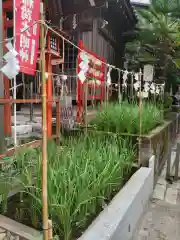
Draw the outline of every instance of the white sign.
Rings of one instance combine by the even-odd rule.
[[[149,64],[148,64],[144,66],[144,71],[143,80],[145,81],[152,82],[153,81],[154,71],[154,66]]]

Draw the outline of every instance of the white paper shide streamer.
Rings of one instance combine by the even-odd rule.
[[[83,50],[80,54],[81,61],[79,65],[80,69],[81,69],[78,75],[79,80],[80,78],[81,83],[85,83],[84,82],[86,79],[86,75],[89,69],[89,60],[86,53],[85,53]]]
[[[125,87],[127,87],[127,83],[128,75],[129,74],[127,70],[125,70],[123,74],[123,87],[127,88]]]
[[[20,70],[19,62],[16,57],[17,57],[18,54],[14,48],[11,42],[9,42],[6,45],[7,50],[8,48],[8,52],[3,56],[3,60],[4,59],[6,63],[1,69],[1,71],[2,71],[4,75],[6,75],[8,79],[12,79],[17,76]]]
[[[112,83],[111,78],[111,74],[112,68],[110,66],[107,73],[107,86],[109,87],[111,84]]]

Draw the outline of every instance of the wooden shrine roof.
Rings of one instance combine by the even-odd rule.
[[[115,5],[116,10],[116,14],[122,14],[122,11],[126,14],[128,19],[132,22],[136,22],[136,17],[134,9],[132,5],[129,0],[121,0],[117,3],[117,0],[107,0],[109,1],[104,0],[92,0],[93,2],[94,1],[95,5],[93,8],[90,3],[91,0],[50,0],[52,1],[46,0],[44,0],[45,3],[49,13],[49,17],[52,22],[57,25],[59,25],[60,18],[63,16],[67,16],[67,15],[79,13],[85,10],[96,8],[100,7],[104,5],[108,2],[108,5]],[[119,4],[119,8],[118,9],[116,4]]]

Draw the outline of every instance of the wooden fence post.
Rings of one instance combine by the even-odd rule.
[[[170,175],[171,161],[171,157],[172,147],[171,142],[170,144],[168,140],[168,144],[170,145],[168,150],[167,161],[166,177],[166,180],[169,180]]]
[[[175,165],[175,175],[174,180],[177,181],[178,179],[179,166],[180,156],[180,144],[178,141],[177,146],[176,152]]]

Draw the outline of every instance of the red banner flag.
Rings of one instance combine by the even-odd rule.
[[[40,24],[35,22],[41,19],[40,18],[40,0],[15,0],[15,48],[19,55],[18,56],[20,67],[20,71],[30,75],[35,75],[36,69],[36,64],[37,60],[39,43],[40,29]]]

